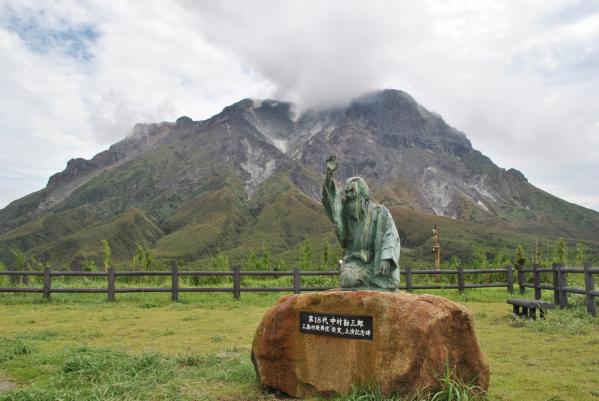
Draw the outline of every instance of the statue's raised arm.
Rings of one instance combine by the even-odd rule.
[[[331,155],[326,161],[326,174],[323,186],[322,201],[327,215],[334,224],[337,236],[345,252],[340,274],[340,287],[346,289],[364,289],[397,290],[399,283],[399,268],[400,242],[397,230],[390,212],[385,206],[371,202],[369,195],[369,189],[365,181],[360,177],[352,177],[346,180],[343,190],[343,199],[333,177],[338,165],[335,155]]]
[[[326,176],[326,181],[330,180],[334,172],[337,170],[338,166],[336,158],[336,154],[335,156],[334,154],[329,156],[329,157],[326,161],[326,171],[327,169]]]
[[[325,181],[323,185],[322,198],[322,202],[327,215],[334,225],[335,226],[336,234],[343,247],[345,247],[345,229],[342,217],[342,202],[337,185],[332,178],[334,172],[337,170],[338,166],[336,158],[336,155],[330,155],[326,162],[326,172]]]

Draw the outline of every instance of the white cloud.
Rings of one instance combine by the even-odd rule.
[[[196,119],[205,118],[242,97],[273,97],[292,100],[305,107],[338,104],[373,88],[392,87],[409,91],[422,105],[442,115],[448,123],[465,132],[476,147],[503,167],[520,168],[534,185],[599,211],[599,122],[599,7],[591,3],[568,1],[458,1],[454,2],[360,1],[244,1],[114,2],[94,0],[79,3],[56,2],[49,9],[45,1],[0,1],[0,134],[0,172],[10,169],[41,188],[50,174],[62,169],[68,157],[89,156],[125,135],[135,122],[172,120],[184,114]],[[0,206],[19,193],[14,190],[0,199]],[[36,32],[70,32],[70,36],[57,34],[34,36]],[[20,195],[37,189],[24,183]],[[31,29],[19,33],[26,22]]]
[[[0,207],[21,196],[43,187],[50,175],[63,169],[68,159],[75,157],[89,157],[128,134],[135,122],[172,121],[184,114],[196,119],[204,119],[218,112],[222,107],[249,95],[264,96],[270,86],[260,78],[244,72],[242,63],[206,42],[193,19],[182,7],[161,2],[134,3],[93,1],[84,3],[58,2],[51,5],[41,1],[8,1],[0,4],[0,179]],[[78,57],[71,51],[72,43],[82,40],[73,36],[85,29],[93,30],[95,38],[84,42],[89,59]]]

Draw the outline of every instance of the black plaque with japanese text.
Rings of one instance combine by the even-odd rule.
[[[373,316],[342,315],[329,313],[320,313],[300,311],[300,332],[305,333],[342,337],[356,339],[369,340],[373,340]]]

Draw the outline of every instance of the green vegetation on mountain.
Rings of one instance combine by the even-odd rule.
[[[107,240],[118,260],[129,259],[134,254],[136,244],[152,244],[163,235],[162,231],[142,210],[131,208],[109,220],[97,222],[83,227],[72,234],[55,237],[51,240],[28,250],[25,256],[42,261],[50,261],[51,265],[57,268],[72,268],[74,263],[80,263],[87,259],[94,260],[97,265],[101,265],[102,257],[102,240]]]
[[[175,213],[163,222],[166,234],[157,241],[154,247],[156,256],[163,259],[190,261],[215,253],[220,249],[228,249],[236,245],[238,241],[239,230],[246,222],[248,218],[248,213],[242,202],[227,186],[218,190],[202,195],[187,202],[177,209]]]

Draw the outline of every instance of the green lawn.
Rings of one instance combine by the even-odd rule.
[[[277,294],[242,294],[241,301],[233,301],[231,294],[186,294],[179,303],[170,303],[167,295],[119,294],[118,303],[108,303],[99,295],[53,294],[52,302],[43,302],[40,295],[0,295],[0,378],[11,379],[19,384],[19,389],[0,394],[0,400],[261,400],[273,398],[260,393],[249,357],[252,338],[263,313],[278,298]],[[455,291],[433,292],[453,299],[465,305],[474,313],[478,337],[491,365],[491,386],[489,395],[491,400],[573,400],[599,400],[599,320],[586,315],[582,307],[551,311],[546,321],[530,322],[512,319],[509,306],[504,302],[510,295],[505,290],[468,290],[462,297]]]

